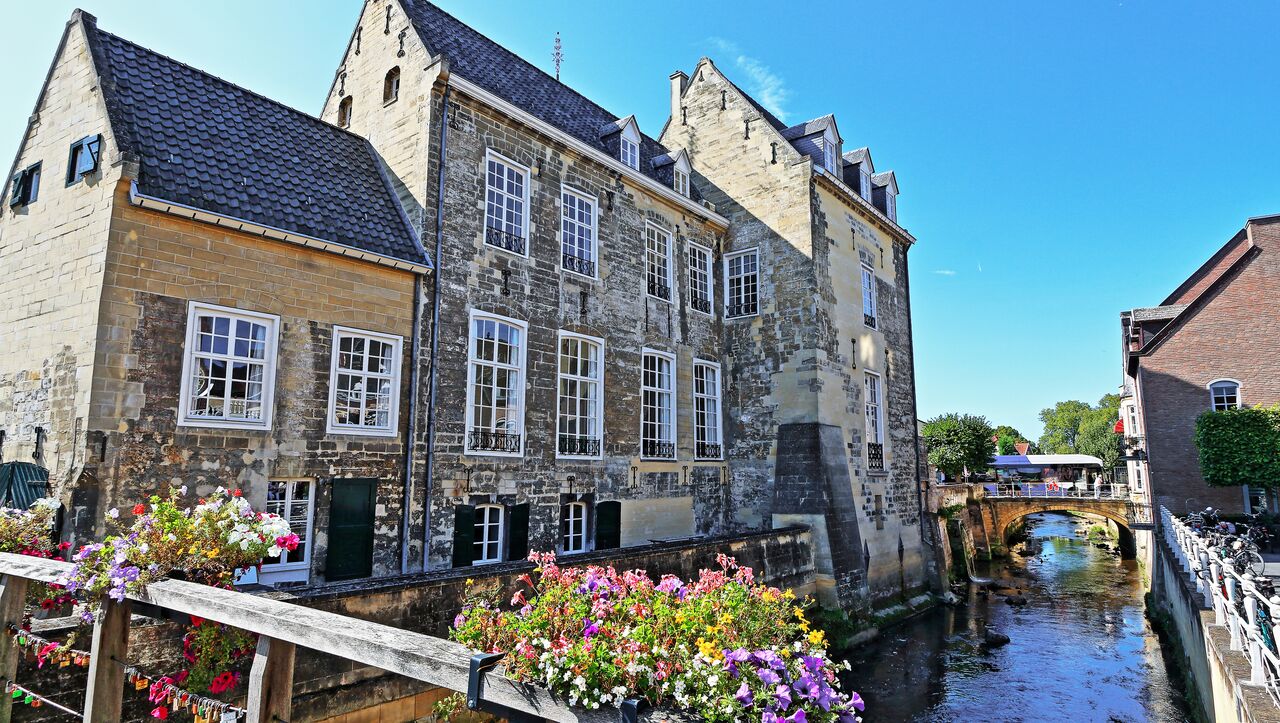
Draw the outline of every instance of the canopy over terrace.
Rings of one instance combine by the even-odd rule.
[[[1081,454],[1034,454],[1030,455],[996,455],[990,465],[996,474],[996,482],[1002,485],[1010,483],[1018,484],[1024,494],[1050,494],[1068,490],[1081,491],[1088,489],[1091,481],[1100,479],[1103,468],[1102,460],[1093,456]],[[996,488],[993,484],[987,491],[994,493]]]

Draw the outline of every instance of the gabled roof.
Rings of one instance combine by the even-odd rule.
[[[850,165],[863,163],[867,163],[869,170],[874,174],[874,165],[871,159],[869,148],[864,146],[864,147],[844,153],[842,157],[845,165]]]
[[[676,163],[683,160],[684,165],[688,167],[688,156],[684,149],[679,149],[673,153],[669,152],[653,158],[651,161],[652,166],[656,168],[667,165]]]
[[[1172,319],[1184,310],[1188,304],[1177,304],[1154,307],[1137,308],[1131,311],[1131,317],[1136,322],[1155,321]]]
[[[839,133],[832,113],[827,115],[782,129],[781,133],[786,140],[791,141],[804,137],[821,133],[830,128],[839,139]]]
[[[899,192],[896,180],[896,175],[893,170],[879,173],[874,173],[871,178],[873,187],[882,187],[887,186],[892,188],[892,193],[896,196]]]
[[[141,196],[415,265],[430,264],[370,143],[365,139],[221,79],[98,29],[94,17],[84,14],[84,25],[98,73],[111,127],[122,153],[137,160],[136,192]]]
[[[627,117],[612,113],[497,43],[426,0],[399,0],[420,39],[432,55],[443,55],[449,59],[450,71],[595,149],[616,156],[605,144],[601,134],[608,124],[614,124],[619,131]],[[641,173],[658,180],[648,160],[667,152],[666,148],[649,136],[641,134]]]

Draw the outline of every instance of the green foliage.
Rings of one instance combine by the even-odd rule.
[[[1091,407],[1086,403],[1074,400],[1059,402],[1053,407],[1041,411],[1039,417],[1045,429],[1039,440],[1039,446],[1048,454],[1076,453],[1077,439],[1082,421]]]
[[[1258,407],[1204,412],[1197,420],[1194,439],[1199,450],[1201,475],[1212,486],[1236,486],[1246,484],[1253,486],[1276,486],[1280,481],[1280,406],[1268,408]]]
[[[996,451],[996,446],[992,439],[994,431],[985,417],[981,416],[949,413],[934,418],[925,423],[922,433],[928,450],[928,461],[951,478],[960,478],[966,468],[971,472],[986,470]]]
[[[940,518],[949,520],[953,518],[967,507],[967,505],[963,503],[959,503],[940,507],[938,511],[938,515]]]
[[[996,444],[997,454],[1002,455],[1010,455],[1017,454],[1016,446],[1021,440],[1009,435],[1002,435],[997,432],[997,439]]]
[[[1119,416],[1120,394],[1106,394],[1094,406],[1075,400],[1059,402],[1053,407],[1042,410],[1039,416],[1044,425],[1044,432],[1040,438],[1039,447],[1047,454],[1068,454],[1073,453],[1090,455],[1102,459],[1104,475],[1109,475],[1118,464],[1122,451],[1122,436],[1114,431],[1114,425]]]

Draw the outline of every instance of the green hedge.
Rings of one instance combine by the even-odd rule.
[[[1268,408],[1258,407],[1205,412],[1197,419],[1195,436],[1202,476],[1211,486],[1236,486],[1243,485],[1275,487],[1280,485],[1280,406]]]

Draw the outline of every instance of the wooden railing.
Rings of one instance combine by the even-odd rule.
[[[260,635],[248,682],[248,722],[290,721],[295,652],[299,647],[315,650],[444,688],[467,693],[471,707],[516,721],[618,721],[623,714],[630,720],[669,721],[690,720],[654,710],[635,715],[617,711],[573,709],[553,697],[546,689],[519,683],[505,676],[500,668],[477,665],[472,661],[484,658],[456,642],[290,603],[168,578],[148,585],[145,592],[119,603],[108,600],[94,627],[83,718],[86,723],[104,723],[121,720],[131,613],[158,614],[158,610],[201,617]],[[54,582],[73,566],[66,562],[0,552],[0,628],[20,624],[29,581]],[[0,634],[0,677],[14,681],[20,653],[15,637]],[[0,695],[0,723],[9,721],[12,699]]]

